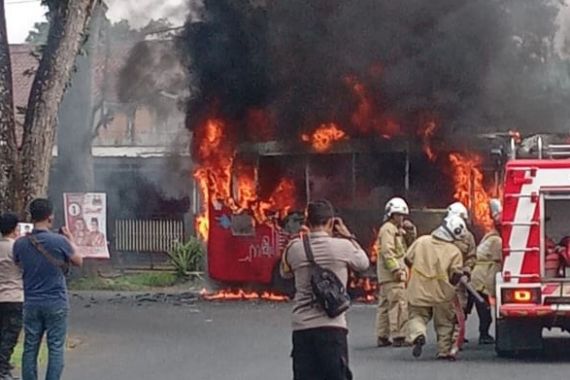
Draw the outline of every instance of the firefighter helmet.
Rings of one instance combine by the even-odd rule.
[[[405,215],[409,215],[409,208],[405,200],[401,198],[396,197],[389,200],[385,207],[385,213],[386,217],[390,218],[392,215],[396,214]]]
[[[460,216],[466,222],[469,218],[469,213],[467,209],[462,202],[455,202],[448,207],[447,212],[447,216],[450,216],[455,215]]]
[[[465,222],[460,216],[456,215],[450,215],[444,219],[442,223],[432,234],[435,238],[449,242],[458,241],[463,239],[466,235],[467,229]]]

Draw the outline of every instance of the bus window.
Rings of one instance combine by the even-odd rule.
[[[231,216],[231,230],[233,236],[255,236],[255,225],[254,220],[252,216],[247,214],[235,214]]]

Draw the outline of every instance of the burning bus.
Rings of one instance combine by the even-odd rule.
[[[500,154],[491,150],[485,140],[468,148],[471,154],[460,153],[431,144],[423,138],[418,141],[403,137],[351,138],[336,126],[322,126],[310,134],[305,134],[295,141],[271,141],[241,144],[234,149],[225,146],[224,123],[220,121],[209,121],[197,137],[202,140],[198,150],[204,160],[194,174],[202,194],[195,202],[202,205],[202,214],[197,218],[196,229],[207,245],[207,265],[210,278],[220,283],[239,286],[255,284],[281,291],[290,290],[290,285],[280,279],[278,268],[281,255],[289,240],[302,226],[304,205],[312,199],[329,198],[369,253],[371,261],[375,262],[374,242],[378,227],[382,223],[384,203],[394,195],[404,195],[412,206],[411,218],[417,225],[420,233],[428,233],[441,221],[446,205],[455,199],[463,202],[471,208],[477,226],[482,234],[489,225],[487,203],[489,197],[496,196],[502,163]],[[372,281],[366,279],[353,279],[353,285],[360,289],[358,295],[371,297],[375,289]],[[367,277],[375,278],[375,271],[371,270]]]

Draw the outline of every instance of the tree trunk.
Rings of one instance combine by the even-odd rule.
[[[97,0],[61,0],[50,10],[51,22],[47,43],[32,86],[26,113],[21,154],[22,169],[21,198],[22,202],[18,205],[21,210],[33,198],[39,196],[46,196],[57,122],[58,109],[64,94],[74,66],[75,59],[83,41],[83,34]]]
[[[7,35],[5,15],[4,0],[0,0],[0,212],[9,210],[13,208],[14,192],[14,183],[17,179],[17,153],[16,130],[14,115],[11,64]]]

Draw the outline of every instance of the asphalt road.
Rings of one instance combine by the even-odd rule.
[[[188,379],[192,380],[291,379],[289,313],[290,305],[252,302],[198,302],[192,305],[177,305],[148,302],[138,306],[131,301],[119,302],[81,300],[76,297],[72,303],[71,334],[79,344],[67,354],[64,380],[171,380]],[[480,347],[476,343],[476,320],[470,320],[468,338],[472,338],[456,363],[434,361],[435,351],[433,334],[420,360],[412,358],[410,349],[376,348],[373,333],[375,307],[357,304],[350,312],[350,332],[349,339],[351,365],[356,379],[431,379],[444,380],[483,379],[487,380],[566,379],[570,371],[570,339],[567,344],[559,339],[548,341],[548,351],[535,357],[512,359],[497,359],[491,346]]]

